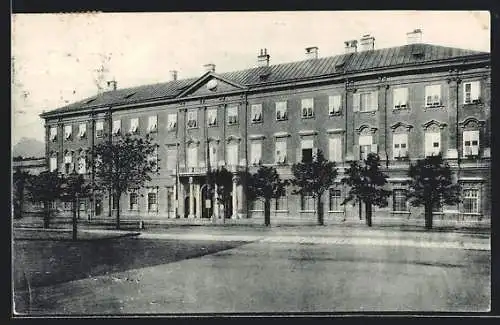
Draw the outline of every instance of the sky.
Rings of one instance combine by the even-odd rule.
[[[107,68],[105,79],[116,79],[119,88],[170,81],[170,70],[177,70],[179,79],[201,76],[204,72],[203,64],[216,64],[216,73],[255,67],[258,53],[261,48],[267,48],[271,64],[303,60],[306,46],[318,46],[320,58],[344,53],[344,40],[359,39],[367,33],[375,37],[375,49],[406,45],[406,33],[418,28],[422,30],[422,42],[427,43],[490,52],[490,14],[486,11],[351,11],[290,11],[286,12],[218,12],[42,14],[12,14],[11,46],[12,50],[12,118],[11,122],[12,144],[16,143],[23,137],[36,138],[43,142],[44,123],[39,114],[94,95],[98,89],[96,85],[97,70],[102,64]]]

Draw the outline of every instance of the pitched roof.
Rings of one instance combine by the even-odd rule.
[[[250,88],[270,83],[291,81],[299,79],[333,75],[341,73],[350,73],[413,64],[418,64],[455,58],[490,53],[484,52],[426,44],[412,44],[395,47],[338,55],[327,57],[293,62],[223,73],[217,75]],[[86,108],[117,104],[124,104],[140,102],[147,100],[174,98],[200,78],[192,78],[111,91],[70,104],[42,114],[44,116],[60,113],[75,111]],[[268,75],[264,80],[260,77],[264,74]]]

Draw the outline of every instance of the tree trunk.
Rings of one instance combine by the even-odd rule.
[[[24,185],[23,185],[20,190],[19,201],[18,213],[18,217],[21,218],[23,215],[24,197]]]
[[[112,216],[112,206],[113,208],[112,202],[113,200],[112,195],[113,197],[112,189],[109,189],[108,192],[108,216],[111,220]]]
[[[117,203],[116,220],[116,226],[119,231],[120,229],[120,204],[121,192],[119,195],[117,192],[116,197]]]
[[[50,214],[50,201],[45,201],[44,204],[43,225],[44,228],[49,228]]]
[[[76,241],[77,239],[77,199],[75,198],[72,203],[73,203],[73,207],[72,211],[73,215],[72,222],[72,237],[73,241]]]
[[[317,196],[317,208],[316,206],[318,220],[318,224],[320,225],[324,225],[323,207],[322,204],[321,200],[321,196],[319,193]]]
[[[365,202],[366,212],[366,222],[367,226],[371,227],[372,225],[372,204],[369,202]]]
[[[269,226],[270,224],[270,199],[266,198],[264,202],[264,216],[265,226]]]
[[[432,204],[425,204],[425,228],[429,230],[430,229],[432,229],[433,220],[432,209]]]
[[[362,220],[362,201],[360,200],[358,200],[359,206],[358,205],[359,220]]]

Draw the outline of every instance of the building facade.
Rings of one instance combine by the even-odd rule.
[[[348,160],[364,158],[370,152],[378,152],[393,191],[388,208],[375,208],[374,221],[379,216],[407,219],[423,220],[423,209],[410,207],[407,201],[404,183],[410,162],[441,152],[452,167],[455,179],[462,184],[462,201],[459,205],[439,207],[436,213],[445,219],[464,220],[490,220],[490,53],[425,44],[419,41],[421,31],[408,32],[408,44],[393,48],[375,49],[375,39],[367,34],[361,40],[345,42],[345,54],[319,58],[317,47],[307,48],[305,60],[271,66],[268,50],[261,50],[257,58],[257,67],[235,72],[217,73],[213,64],[206,65],[207,72],[198,78],[178,80],[176,71],[169,82],[126,89],[116,89],[116,82],[111,90],[76,103],[42,114],[46,127],[46,158],[49,169],[68,173],[74,169],[92,179],[87,163],[93,146],[102,141],[111,141],[121,134],[151,135],[158,144],[159,174],[144,188],[132,189],[121,198],[122,216],[126,219],[165,223],[209,223],[216,222],[263,223],[263,203],[246,201],[245,184],[237,179],[237,171],[244,170],[255,172],[260,165],[275,166],[283,179],[291,178],[291,165],[298,161],[309,159],[320,149],[329,160],[335,161],[339,170],[339,181],[324,196],[326,223],[358,217],[358,206],[340,204],[349,189],[339,183]],[[290,187],[284,196],[272,201],[272,223],[316,223],[315,206],[312,197],[292,195]],[[214,207],[214,199],[206,197],[207,170],[222,166],[235,173],[231,200],[223,207]],[[80,205],[80,214],[92,219],[114,218],[114,199],[104,196],[96,196]]]

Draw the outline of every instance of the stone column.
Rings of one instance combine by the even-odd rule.
[[[218,188],[216,183],[214,186],[214,200],[213,198],[214,203],[214,207],[213,211],[214,215],[214,218],[217,219],[219,218],[219,209],[218,196],[218,192],[217,194]]]
[[[196,205],[196,218],[201,218],[202,208],[202,200],[200,188],[200,184],[194,184],[195,189]]]
[[[233,176],[232,181],[232,218],[237,218],[238,207],[237,206],[238,202],[237,195],[238,195],[237,190],[237,182],[238,178],[237,176]]]
[[[237,184],[237,210],[238,218],[243,218],[246,213],[245,209],[243,205],[243,187],[240,183],[238,186]]]
[[[180,182],[179,181],[179,186],[177,200],[178,214],[180,218],[184,218],[186,208],[184,203],[185,193],[185,185]]]
[[[174,183],[173,188],[172,199],[173,197],[173,202],[170,203],[174,205],[174,208],[172,209],[174,212],[174,219],[177,215],[178,213],[178,209],[177,196],[178,198],[177,191],[177,185],[178,184]],[[167,212],[169,216],[170,218],[170,216],[169,212]],[[170,211],[170,208],[169,209]]]
[[[193,214],[194,206],[194,189],[193,178],[191,177],[189,177],[189,205],[188,216],[189,218],[193,218],[196,216]]]

